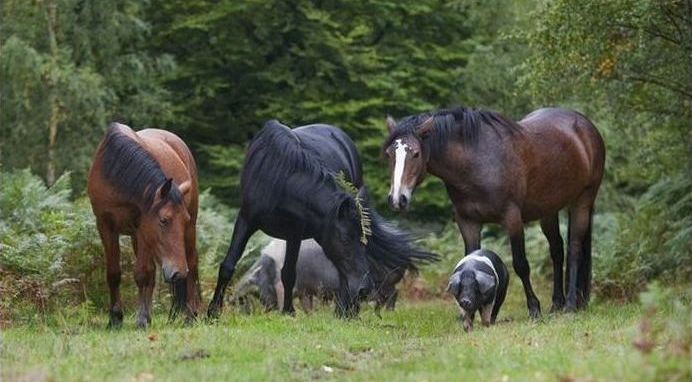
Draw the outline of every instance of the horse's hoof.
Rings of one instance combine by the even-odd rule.
[[[212,303],[209,307],[207,313],[207,319],[213,321],[218,319],[220,315],[221,309],[221,307],[217,305]]]
[[[116,330],[121,328],[122,327],[123,319],[123,315],[122,311],[116,310],[111,310],[109,313],[109,322],[107,326],[108,329],[111,329]]]
[[[122,320],[118,321],[109,320],[109,322],[107,326],[107,329],[112,330],[118,330],[122,328]]]
[[[573,304],[567,303],[564,308],[564,312],[569,313],[576,313],[578,309],[577,308],[576,304]]]
[[[148,325],[148,321],[145,319],[144,318],[140,319],[138,318],[136,321],[136,328],[140,330],[142,330],[146,329]]]
[[[549,313],[554,314],[561,313],[563,309],[564,305],[564,302],[563,304],[559,304],[553,303],[553,304],[550,309]]]
[[[532,320],[536,321],[541,319],[541,314],[540,309],[533,309],[529,311],[529,315]]]

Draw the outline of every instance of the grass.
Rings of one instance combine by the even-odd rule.
[[[32,323],[6,329],[0,336],[0,380],[62,381],[243,380],[385,380],[410,381],[485,380],[492,381],[659,380],[657,347],[651,355],[641,354],[632,344],[638,333],[643,310],[639,304],[592,304],[588,311],[573,315],[564,314],[548,315],[538,322],[529,321],[520,287],[514,280],[509,298],[500,314],[501,323],[491,328],[477,327],[472,334],[464,334],[455,315],[456,310],[451,300],[438,299],[416,302],[402,301],[395,312],[384,312],[383,319],[378,319],[370,308],[364,308],[359,320],[343,321],[334,318],[331,308],[324,307],[309,315],[299,312],[295,318],[274,313],[245,315],[227,310],[218,322],[211,324],[200,322],[190,327],[167,323],[163,311],[156,314],[152,327],[144,332],[135,330],[132,316],[126,317],[126,326],[116,333],[105,329],[106,315],[86,306],[45,317]],[[690,376],[689,358],[675,359],[665,367],[686,378]],[[661,321],[665,315],[659,314],[654,318]]]

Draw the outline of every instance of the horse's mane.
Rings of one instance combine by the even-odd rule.
[[[396,139],[406,135],[415,134],[418,127],[429,118],[433,118],[434,126],[423,140],[433,153],[441,152],[451,138],[459,138],[463,143],[473,147],[477,145],[481,134],[487,131],[492,131],[500,136],[517,133],[522,129],[517,123],[494,111],[470,108],[463,106],[404,117],[398,122],[396,129],[385,142],[384,148],[389,147]]]
[[[151,209],[156,192],[168,179],[155,159],[137,142],[121,131],[127,126],[116,123],[110,123],[103,144],[103,151],[101,162],[104,177],[117,191],[129,201],[140,206],[147,212]],[[181,204],[183,199],[178,187],[172,187],[166,199],[176,204]]]
[[[265,211],[273,210],[285,194],[287,181],[291,174],[300,173],[308,180],[319,186],[332,184],[334,188],[338,190],[332,175],[315,154],[301,144],[299,137],[288,127],[275,120],[265,122],[263,129],[254,137],[247,151],[246,157],[241,176],[242,199],[250,197],[254,199],[263,201]],[[305,189],[306,202],[310,197],[310,190]]]

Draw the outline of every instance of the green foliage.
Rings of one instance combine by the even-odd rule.
[[[7,0],[0,4],[0,96],[2,103],[0,110],[0,162],[11,168],[31,167],[36,173],[47,174],[46,166],[53,166],[56,174],[69,170],[74,173],[75,189],[83,189],[83,182],[91,155],[108,122],[116,120],[138,127],[162,125],[171,119],[171,106],[167,101],[167,90],[159,86],[165,74],[174,67],[169,55],[150,55],[141,48],[149,36],[149,25],[142,19],[143,7],[140,1],[87,2],[72,0],[49,0],[33,2],[18,0]],[[51,137],[51,126],[55,128],[54,143]]]
[[[180,131],[186,138],[203,144],[222,145],[204,149],[205,155],[212,154],[203,169],[205,185],[212,185],[227,200],[237,202],[237,181],[226,182],[229,174],[237,179],[237,162],[232,158],[227,164],[217,159],[234,157],[239,152],[233,147],[231,154],[222,154],[230,143],[243,144],[260,128],[264,120],[276,118],[290,125],[324,122],[343,127],[360,146],[366,166],[367,184],[374,189],[382,189],[387,181],[384,164],[379,161],[381,144],[385,136],[384,117],[389,113],[398,117],[452,103],[459,86],[459,75],[471,48],[463,43],[472,32],[465,21],[465,12],[441,1],[387,1],[371,3],[294,1],[224,1],[218,2],[156,1],[151,16],[155,26],[161,26],[154,38],[159,51],[173,53],[181,69],[166,85],[178,95]],[[433,216],[442,212],[433,204],[417,212]],[[425,194],[439,203],[445,198],[439,194]],[[216,172],[222,172],[223,182],[218,179]],[[378,199],[381,207],[385,199]]]
[[[233,227],[237,214],[237,210],[230,208],[221,202],[207,189],[200,194],[200,206],[197,227],[198,252],[200,260],[200,268],[201,278],[210,282],[215,282],[219,264],[225,258],[230,242]],[[260,255],[260,251],[269,241],[269,237],[258,231],[248,242],[243,256],[237,267],[236,274],[240,277]]]
[[[665,178],[653,186],[636,203],[633,211],[625,211],[616,215],[598,216],[609,224],[601,231],[595,231],[596,255],[594,263],[595,271],[594,279],[602,295],[630,298],[635,297],[638,291],[642,290],[650,280],[660,280],[671,284],[688,285],[692,275],[692,259],[689,255],[692,251],[692,180],[680,174],[677,178]]]
[[[69,200],[71,192],[69,174],[60,177],[52,187],[48,188],[43,181],[26,170],[0,173],[0,268],[1,279],[0,284],[0,306],[4,312],[11,304],[19,309],[13,313],[29,311],[35,307],[47,308],[49,303],[57,306],[62,293],[75,295],[75,289],[68,286],[80,284],[87,285],[95,280],[90,276],[100,267],[100,245],[90,207],[84,199],[74,203]],[[19,301],[28,301],[34,304],[24,305]]]
[[[640,299],[644,312],[639,325],[639,329],[633,344],[641,354],[642,362],[646,367],[644,372],[647,379],[659,381],[682,381],[692,379],[692,365],[689,361],[692,348],[692,307],[690,303],[692,296],[692,289],[683,290],[681,294],[674,290],[662,287],[659,283],[653,282],[648,287],[646,291],[640,294]]]
[[[589,115],[603,119],[610,125],[607,142],[609,154],[618,157],[617,166],[610,166],[607,172],[615,172],[616,182],[626,186],[641,188],[654,183],[662,177],[690,169],[689,153],[692,142],[690,126],[692,115],[692,17],[690,2],[685,1],[645,0],[587,1],[561,0],[545,4],[535,15],[535,27],[526,33],[531,53],[525,65],[528,69],[524,81],[534,98],[541,102],[553,103],[557,100],[571,99],[580,104]]]
[[[63,175],[49,188],[40,177],[32,174],[28,169],[0,173],[0,273],[0,321],[14,317],[30,317],[36,312],[74,304],[85,300],[102,310],[107,306],[107,295],[102,247],[88,199],[82,198],[71,201],[70,174]],[[201,194],[197,231],[199,261],[203,280],[211,282],[228,247],[236,212],[221,203],[207,190]],[[121,288],[126,304],[134,304],[136,288],[131,278],[134,257],[129,239],[121,237],[121,256],[124,283]],[[252,263],[267,240],[266,235],[256,234],[248,244],[246,252],[250,254],[238,265],[240,274]]]

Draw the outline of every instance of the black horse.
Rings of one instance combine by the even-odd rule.
[[[208,311],[208,316],[214,318],[220,313],[225,290],[231,279],[248,240],[255,231],[261,230],[267,234],[287,241],[286,254],[281,276],[284,287],[284,313],[294,313],[292,294],[296,276],[296,262],[302,239],[315,238],[338,271],[340,289],[337,297],[336,312],[339,317],[352,317],[358,314],[360,298],[365,297],[392,273],[404,269],[415,269],[416,264],[436,260],[436,255],[413,249],[409,235],[390,226],[373,211],[368,215],[368,197],[363,184],[361,163],[354,143],[343,131],[333,126],[318,124],[300,127],[292,130],[273,119],[267,123],[249,145],[241,177],[241,205],[228,252],[220,267],[215,292]]]

